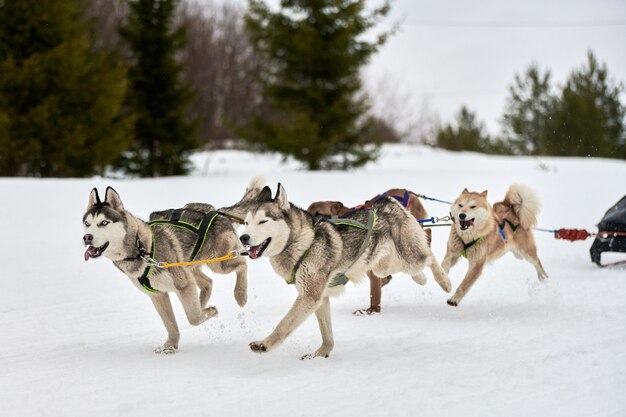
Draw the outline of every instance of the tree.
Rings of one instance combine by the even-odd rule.
[[[111,50],[102,49],[97,51],[93,48],[88,21],[84,17],[84,3],[76,0],[58,0],[51,2],[25,0],[0,2],[0,175],[59,176],[85,176],[103,172],[108,165],[117,158],[127,145],[132,126],[132,117],[122,108],[126,90],[125,67]]]
[[[456,117],[456,126],[449,124],[437,131],[435,146],[448,150],[459,151],[470,151],[489,152],[491,148],[489,136],[484,131],[484,125],[476,120],[476,115],[470,111],[463,105]]]
[[[264,100],[252,122],[243,132],[244,139],[263,149],[278,151],[305,163],[309,169],[346,168],[359,166],[378,157],[378,147],[371,143],[372,119],[365,116],[369,107],[366,97],[362,95],[359,71],[386,40],[388,33],[379,34],[373,41],[363,40],[363,35],[375,26],[390,11],[388,2],[366,14],[364,0],[282,0],[280,11],[273,12],[260,0],[249,0],[249,9],[246,16],[246,24],[253,46],[264,63],[258,77],[264,92]]]
[[[542,74],[536,63],[532,64],[526,71],[523,77],[518,74],[515,75],[515,83],[509,87],[509,95],[507,99],[503,120],[504,130],[512,148],[518,153],[524,154],[541,155],[545,153],[546,142],[549,136],[548,128],[556,99],[551,91],[549,70]]]
[[[592,52],[588,52],[586,65],[572,72],[563,89],[554,111],[549,133],[550,137],[546,144],[546,152],[551,155],[582,156],[613,157],[624,157],[626,153],[624,118],[626,114],[626,108],[620,103],[620,96],[624,90],[623,84],[617,83],[609,78],[607,69],[605,64],[599,64]]]
[[[135,127],[134,145],[120,161],[120,166],[127,172],[143,176],[180,175],[187,173],[189,168],[189,155],[198,145],[195,129],[195,121],[186,120],[186,108],[191,98],[191,91],[182,78],[182,66],[176,60],[175,55],[184,46],[185,36],[183,28],[172,28],[178,0],[132,0],[129,4],[128,22],[120,29],[120,35],[129,47],[130,59],[129,79],[131,88],[128,100],[129,105],[138,115]]]

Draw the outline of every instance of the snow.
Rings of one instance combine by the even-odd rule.
[[[139,293],[106,258],[84,262],[81,219],[91,188],[113,185],[130,211],[144,219],[153,210],[180,206],[194,200],[226,207],[239,199],[252,175],[264,174],[273,188],[280,180],[292,202],[305,207],[314,200],[339,199],[352,206],[392,187],[403,187],[444,200],[454,199],[464,187],[479,191],[488,189],[491,202],[501,199],[509,184],[520,181],[536,189],[544,204],[539,226],[546,228],[573,227],[592,230],[607,209],[625,194],[626,162],[602,159],[524,158],[497,157],[397,145],[386,146],[379,162],[352,172],[307,172],[277,156],[228,151],[196,155],[194,176],[156,179],[0,179],[3,269],[0,297],[0,331],[3,336],[0,357],[0,415],[5,416],[306,416],[498,416],[626,416],[626,268],[601,269],[591,263],[587,252],[592,240],[572,243],[555,239],[548,233],[536,233],[539,255],[551,279],[540,285],[531,266],[508,255],[488,267],[457,309],[445,304],[446,296],[430,276],[425,288],[398,274],[383,291],[383,312],[376,316],[353,316],[352,310],[369,306],[369,285],[349,286],[344,296],[331,301],[335,347],[330,357],[301,362],[298,357],[317,348],[321,341],[316,319],[312,316],[279,347],[263,356],[250,352],[247,343],[267,336],[292,304],[296,292],[273,272],[266,258],[249,262],[249,302],[242,310],[233,300],[234,275],[214,276],[214,290],[210,304],[217,306],[220,315],[195,328],[187,323],[178,300],[173,302],[181,332],[180,350],[173,356],[154,355],[151,350],[165,341],[165,330],[146,295]],[[440,261],[444,256],[448,229],[433,229],[433,250]],[[424,204],[431,215],[444,216],[448,210],[447,205],[428,201]],[[466,262],[462,261],[450,273],[455,289],[465,275]]]

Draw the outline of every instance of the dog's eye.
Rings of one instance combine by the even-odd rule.
[[[100,226],[105,226],[109,224],[110,222],[108,220],[104,220],[100,222]]]
[[[84,225],[87,227],[91,226],[89,225],[91,224],[87,221],[84,221]]]
[[[459,208],[462,208],[464,206],[462,204],[458,204]]]
[[[259,224],[263,224],[267,223],[267,220],[263,220],[259,222]]]
[[[475,209],[476,207],[477,206],[474,205],[470,206],[470,209]]]
[[[248,226],[248,222],[246,221],[244,221],[244,226]]]

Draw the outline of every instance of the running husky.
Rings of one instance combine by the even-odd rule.
[[[441,265],[447,274],[461,256],[466,257],[469,263],[468,272],[455,293],[447,302],[450,306],[457,306],[481,274],[485,264],[499,258],[510,250],[517,258],[526,260],[534,266],[541,281],[548,277],[538,257],[532,229],[536,225],[540,202],[534,191],[523,185],[515,184],[510,186],[503,201],[491,206],[487,200],[487,190],[480,193],[464,190],[451,206],[451,215],[453,223],[450,233],[445,257]]]
[[[276,195],[272,200],[270,187],[265,187],[258,193],[256,206],[252,206],[245,218],[245,229],[240,239],[247,247],[250,258],[255,259],[264,255],[268,257],[275,271],[289,283],[295,283],[298,295],[291,309],[267,338],[250,343],[251,350],[259,353],[268,351],[278,345],[289,335],[312,313],[316,314],[322,337],[322,345],[313,353],[306,355],[301,358],[328,357],[334,345],[331,323],[329,296],[339,294],[348,280],[360,281],[368,270],[379,276],[385,276],[399,272],[409,273],[417,282],[424,283],[426,278],[422,271],[426,266],[430,267],[439,285],[448,292],[451,288],[450,281],[430,250],[423,230],[409,213],[393,198],[383,198],[374,203],[371,209],[357,210],[336,222],[320,219],[316,224],[312,215],[290,203],[283,187],[279,183]]]
[[[354,208],[349,208],[339,201],[320,201],[311,203],[306,210],[314,216],[326,216],[335,217],[344,216],[354,210],[363,207],[370,208],[378,199],[386,197],[391,197],[397,200],[418,220],[426,219],[428,215],[417,194],[407,189],[394,188],[376,196],[361,205]],[[367,274],[370,281],[370,307],[363,309],[358,309],[352,313],[356,315],[370,315],[381,312],[382,287],[388,284],[391,280],[393,276],[381,277],[377,277],[369,270]],[[424,229],[430,247],[432,234],[430,229]]]
[[[225,255],[243,248],[229,220],[219,215],[211,205],[198,203],[187,204],[181,209],[152,212],[148,224],[125,210],[117,191],[107,186],[104,203],[100,199],[96,188],[91,191],[86,211],[83,217],[84,232],[83,241],[86,247],[85,260],[103,255],[112,261],[116,267],[126,274],[137,288],[149,296],[166,328],[168,337],[163,345],[155,349],[155,353],[176,353],[180,335],[169,297],[170,292],[175,293],[181,301],[190,324],[197,325],[218,314],[214,306],[205,307],[212,292],[212,280],[197,266],[177,267],[162,269],[146,262],[150,257],[162,262],[176,263],[198,259],[208,259]],[[245,306],[247,299],[247,266],[244,258],[237,257],[229,260],[208,264],[213,273],[226,274],[236,270],[235,299],[239,306]]]

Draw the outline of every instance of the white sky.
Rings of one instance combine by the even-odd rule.
[[[389,109],[390,95],[398,96],[396,104],[402,118],[415,119],[425,102],[429,112],[438,114],[442,122],[448,122],[464,103],[476,113],[492,134],[500,130],[499,122],[514,74],[523,72],[531,62],[536,61],[542,69],[549,69],[552,73],[553,84],[562,84],[572,70],[585,62],[587,50],[591,49],[599,60],[607,64],[610,76],[619,81],[626,82],[626,0],[473,0],[392,0],[392,11],[384,25],[400,24],[400,29],[373,58],[365,74],[367,84],[379,95],[378,105]],[[269,4],[277,5],[280,0],[269,0]],[[372,4],[379,4],[380,0],[372,0]],[[245,0],[235,0],[245,5]]]

